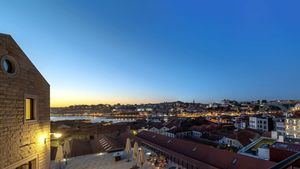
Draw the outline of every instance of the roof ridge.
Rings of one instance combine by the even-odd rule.
[[[0,36],[12,36],[9,34],[1,33],[0,31]]]

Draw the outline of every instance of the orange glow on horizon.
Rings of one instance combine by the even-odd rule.
[[[163,100],[137,99],[133,98],[133,99],[126,98],[120,99],[115,99],[107,100],[95,98],[72,98],[51,98],[51,102],[50,106],[53,107],[67,107],[73,105],[91,105],[104,104],[108,104],[112,105],[120,103],[121,104],[136,104],[153,103],[158,103],[166,101],[167,100]]]
[[[107,104],[111,104],[111,105],[120,103],[121,104],[133,104],[154,103],[158,103],[168,101],[175,101],[178,99],[176,98],[160,98],[159,96],[157,100],[157,98],[152,96],[144,98],[139,96],[128,96],[120,94],[116,96],[111,95],[102,93],[102,95],[100,94],[90,92],[82,91],[76,91],[76,92],[69,90],[57,90],[53,89],[55,90],[51,90],[50,105],[52,107],[66,107],[72,105],[84,105],[82,104],[88,105]]]

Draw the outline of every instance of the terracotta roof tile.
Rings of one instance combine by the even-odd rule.
[[[229,138],[237,140],[244,146],[251,143],[252,141],[260,136],[259,134],[249,130],[240,130],[236,132],[235,132],[229,136]]]
[[[224,150],[217,149],[210,146],[189,141],[180,139],[171,138],[161,135],[145,131],[143,131],[136,136],[143,141],[147,141],[148,142],[164,149],[172,151],[182,155],[189,160],[195,160],[199,162],[199,165],[203,163],[202,168],[218,168],[235,169],[239,168],[244,169],[254,169],[258,168],[262,169],[271,167],[274,163],[272,162],[261,160],[255,158],[249,157],[239,154],[234,153]]]

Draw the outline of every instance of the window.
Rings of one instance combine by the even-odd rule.
[[[24,105],[24,116],[25,116],[24,118],[25,122],[33,121],[37,120],[37,97],[32,95],[25,95],[24,102],[25,102]]]
[[[18,68],[18,66],[14,58],[10,56],[7,55],[5,56],[1,59],[1,67],[4,73],[10,76],[14,76],[17,72]]]
[[[37,169],[36,163],[36,159],[32,160],[28,162],[27,162],[24,164],[16,168],[17,169]]]
[[[34,120],[34,99],[30,98],[26,98],[25,101],[26,102],[25,105],[26,105],[25,108],[26,109],[25,112],[26,120]]]
[[[4,59],[2,65],[4,70],[8,73],[13,73],[13,66],[11,62],[7,59]]]

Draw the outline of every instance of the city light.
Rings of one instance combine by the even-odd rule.
[[[300,168],[300,79],[298,78],[300,70],[299,30],[300,24],[296,21],[300,16],[298,9],[300,2],[261,2],[197,1],[189,2],[181,1],[129,2],[123,1],[117,2],[59,3],[46,0],[42,3],[22,1],[14,2],[2,2],[1,12],[0,53],[0,169],[62,169],[66,168],[87,169],[115,169],[120,168],[161,169],[196,168],[273,169]]]
[[[133,135],[137,135],[139,133],[137,131],[133,130]]]

